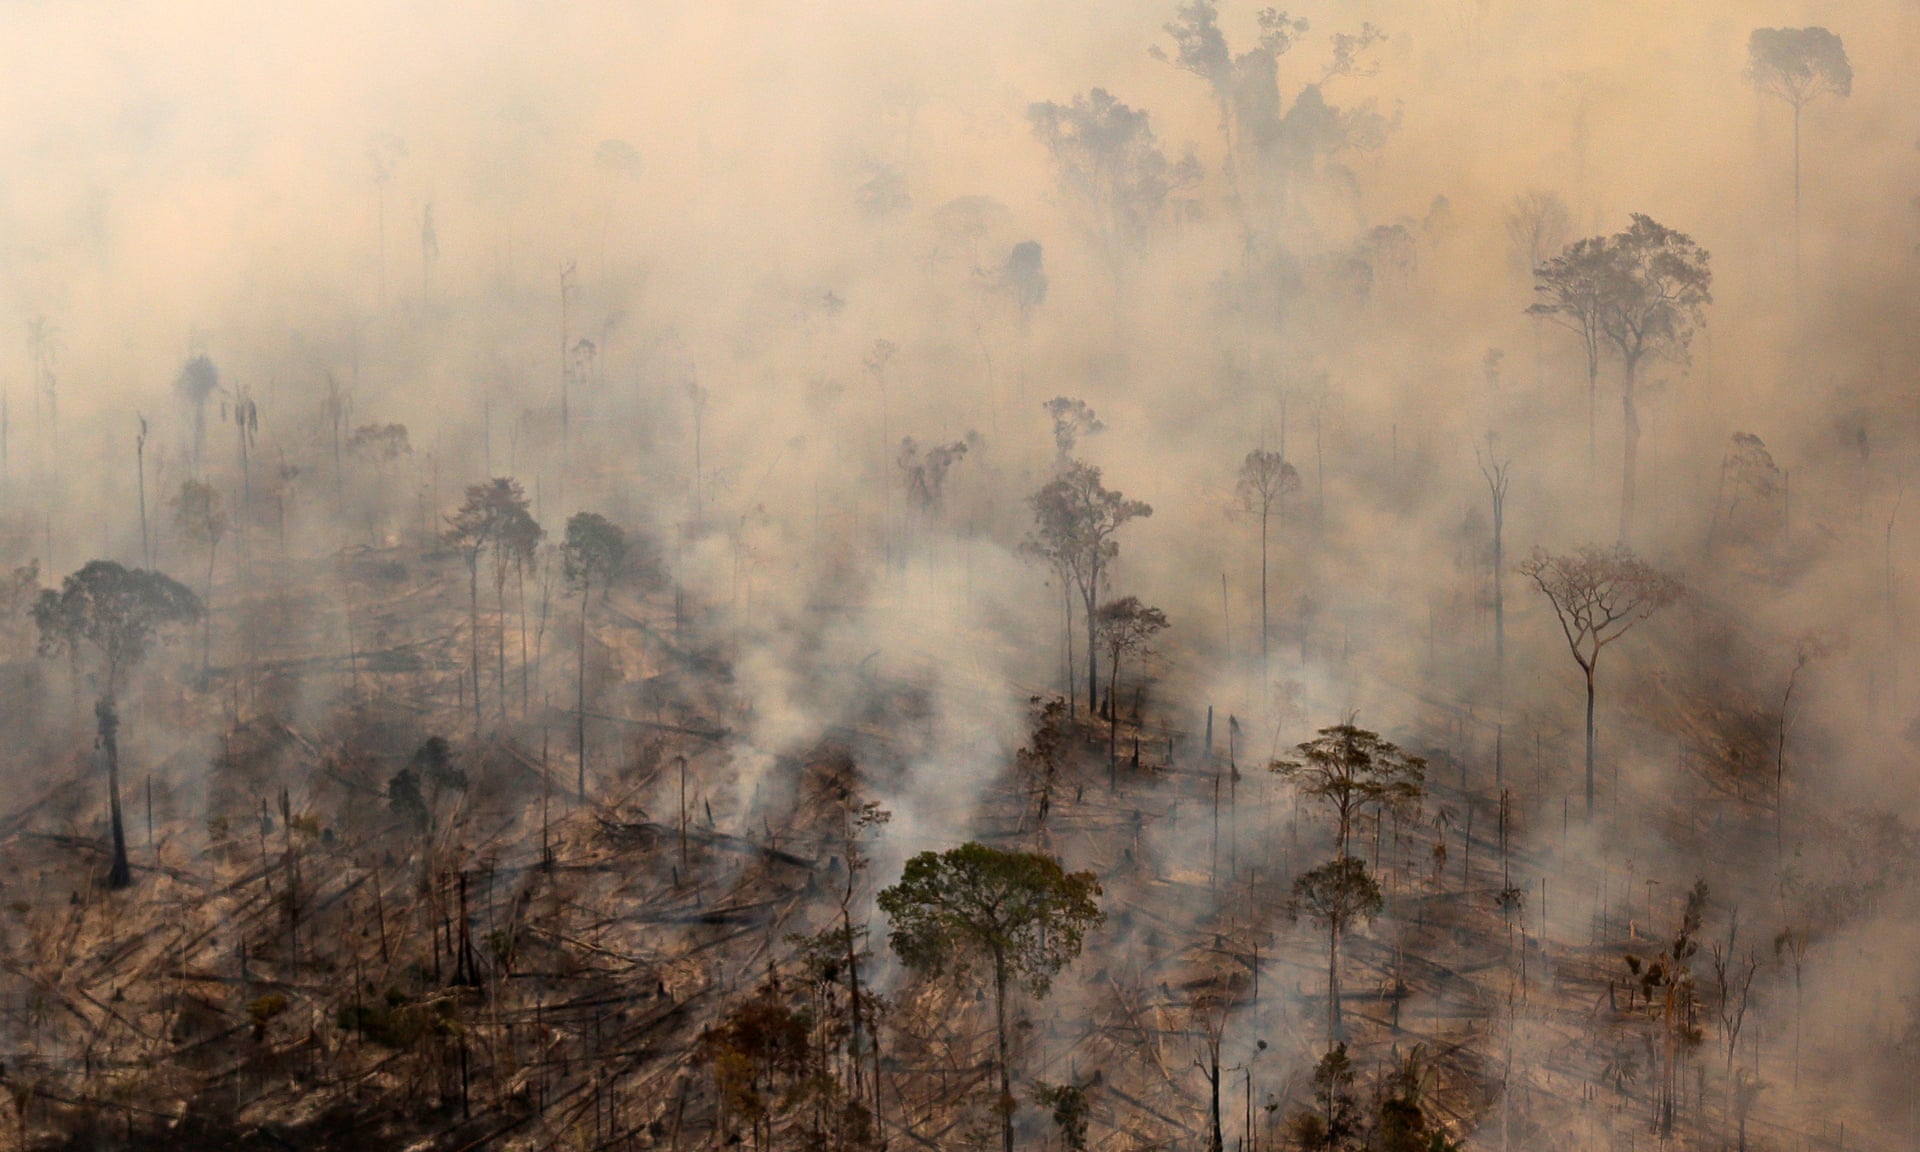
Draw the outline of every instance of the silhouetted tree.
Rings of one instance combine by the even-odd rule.
[[[1048,285],[1042,245],[1038,241],[1026,240],[1014,245],[1000,271],[998,279],[1000,288],[1013,296],[1022,330],[1029,324],[1033,313],[1046,298]]]
[[[1634,509],[1640,429],[1637,406],[1637,378],[1645,361],[1661,359],[1685,360],[1692,334],[1704,321],[1704,308],[1712,301],[1709,254],[1685,234],[1674,231],[1641,214],[1634,214],[1629,229],[1607,240],[1607,268],[1600,316],[1601,330],[1621,359],[1624,436],[1619,542],[1629,543]]]
[[[527,498],[520,484],[510,477],[497,477],[487,482],[468,486],[462,506],[449,518],[445,541],[460,552],[470,571],[470,672],[472,680],[474,718],[476,726],[481,722],[478,673],[478,571],[481,554],[491,549],[495,557],[496,582],[503,598],[505,570],[513,554],[537,544],[543,534],[530,515]],[[500,716],[505,717],[505,680],[503,671],[499,680]],[[504,664],[504,610],[502,606],[501,660]]]
[[[203,352],[189,358],[176,378],[174,388],[176,396],[188,412],[192,430],[191,459],[193,469],[197,472],[201,466],[206,432],[206,407],[213,394],[220,389],[219,373],[213,361]]]
[[[1036,524],[1023,548],[1031,554],[1047,559],[1065,577],[1071,579],[1080,594],[1087,624],[1088,660],[1088,708],[1097,707],[1097,603],[1110,564],[1118,555],[1117,531],[1132,520],[1152,516],[1152,506],[1103,487],[1101,469],[1081,461],[1072,461],[1051,481],[1029,498]]]
[[[1849,97],[1854,75],[1841,38],[1823,27],[1761,28],[1751,32],[1746,78],[1758,91],[1787,103],[1793,111],[1793,165],[1795,272],[1799,276],[1801,220],[1801,120],[1804,107],[1824,96]]]
[[[603,602],[609,585],[624,563],[628,547],[624,531],[598,513],[580,512],[568,519],[562,551],[564,574],[569,586],[580,595],[581,606],[577,683],[576,731],[578,766],[577,794],[580,802],[585,803],[586,745],[585,735],[586,673],[588,638],[588,609],[595,580],[599,581]]]
[[[1073,452],[1081,439],[1105,431],[1106,427],[1092,407],[1081,399],[1063,396],[1058,396],[1043,403],[1042,407],[1049,415],[1059,465],[1063,467],[1069,463]]]
[[[1295,917],[1305,914],[1329,932],[1328,1007],[1329,1045],[1338,1044],[1342,1037],[1339,972],[1339,950],[1341,937],[1355,920],[1375,918],[1384,906],[1382,891],[1361,859],[1342,855],[1298,877],[1293,885],[1289,914]]]
[[[1198,182],[1201,173],[1197,159],[1189,155],[1176,164],[1169,163],[1150,127],[1148,113],[1128,106],[1103,89],[1096,88],[1066,104],[1042,102],[1029,105],[1028,120],[1035,134],[1050,153],[1062,191],[1084,210],[1089,230],[1106,262],[1117,296],[1125,253],[1142,242],[1173,191]]]
[[[1611,258],[1606,238],[1594,237],[1575,241],[1560,254],[1534,267],[1536,302],[1527,309],[1528,314],[1565,328],[1579,338],[1586,365],[1589,388],[1589,467],[1597,463],[1597,379],[1604,338],[1603,311],[1611,273]]]
[[[1426,760],[1404,751],[1378,734],[1355,725],[1350,718],[1346,723],[1318,730],[1314,739],[1298,745],[1294,756],[1272,761],[1270,769],[1296,785],[1305,795],[1326,802],[1336,818],[1338,858],[1346,860],[1354,821],[1368,807],[1408,814],[1417,813],[1425,794]]]
[[[1242,464],[1238,477],[1236,491],[1243,509],[1258,517],[1260,529],[1261,653],[1264,671],[1268,670],[1270,630],[1269,621],[1269,529],[1272,513],[1279,507],[1286,496],[1301,489],[1301,480],[1296,469],[1284,459],[1283,453],[1260,448],[1249,452]]]
[[[77,661],[84,646],[96,650],[103,661],[95,710],[99,740],[107,763],[112,843],[111,888],[124,888],[131,883],[119,787],[117,694],[122,680],[146,655],[160,631],[170,626],[191,624],[203,614],[203,605],[191,591],[161,572],[126,568],[112,561],[96,560],[65,578],[60,591],[43,590],[34,604],[33,615],[39,634],[39,651],[48,656],[67,654]]]
[[[1111,658],[1107,700],[1107,707],[1110,724],[1109,754],[1110,758],[1110,785],[1117,770],[1117,727],[1120,710],[1118,700],[1118,673],[1123,655],[1143,655],[1149,652],[1153,637],[1168,626],[1168,619],[1160,609],[1142,603],[1137,597],[1129,595],[1102,605],[1095,614],[1095,632]]]
[[[207,556],[203,641],[203,672],[210,666],[211,603],[217,549],[228,528],[228,521],[219,492],[207,483],[190,478],[183,481],[179,492],[172,502],[175,525],[185,538],[206,547]]]
[[[1095,899],[1102,890],[1091,872],[1066,873],[1055,859],[1039,854],[1001,851],[975,842],[941,853],[923,852],[908,860],[899,883],[879,893],[878,905],[891,922],[890,945],[905,966],[927,975],[966,978],[981,961],[989,967],[995,1003],[999,1097],[996,1107],[1001,1123],[1003,1152],[1012,1152],[1014,1097],[1012,1093],[1006,1001],[1009,985],[1023,986],[1034,997],[1045,997],[1053,978],[1079,955],[1085,935],[1104,919]]]
[[[1554,608],[1571,653],[1584,675],[1586,691],[1586,719],[1585,796],[1588,816],[1593,812],[1595,781],[1595,678],[1599,654],[1636,624],[1680,599],[1685,589],[1679,581],[1645,563],[1623,544],[1607,549],[1589,545],[1559,556],[1537,547],[1519,569],[1546,595]]]

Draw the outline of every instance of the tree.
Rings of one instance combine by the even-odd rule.
[[[1029,498],[1036,525],[1022,549],[1051,563],[1065,580],[1070,580],[1080,593],[1087,623],[1089,709],[1097,706],[1097,603],[1109,565],[1118,555],[1117,531],[1132,520],[1152,516],[1152,506],[1142,501],[1130,500],[1104,487],[1100,468],[1082,461],[1070,461],[1055,478]]]
[[[1282,452],[1258,448],[1249,452],[1242,464],[1237,483],[1236,491],[1243,510],[1258,517],[1260,526],[1261,654],[1264,672],[1268,668],[1269,648],[1269,526],[1272,513],[1286,496],[1301,489],[1301,480],[1296,469],[1286,461]]]
[[[219,373],[213,361],[204,353],[198,353],[189,358],[176,378],[174,387],[177,398],[189,411],[192,429],[191,454],[192,467],[197,471],[201,463],[205,440],[207,403],[214,393],[220,390]]]
[[[228,521],[219,492],[207,483],[190,478],[182,482],[181,490],[172,502],[175,524],[186,538],[206,547],[207,558],[205,603],[208,607],[203,630],[203,674],[210,664],[211,602],[217,549],[227,530]]]
[[[1496,678],[1500,699],[1504,703],[1504,526],[1504,507],[1509,485],[1510,459],[1499,458],[1495,452],[1495,435],[1489,431],[1487,452],[1484,458],[1476,451],[1476,460],[1489,489],[1492,519],[1492,571],[1495,631]]]
[[[1019,322],[1022,332],[1029,326],[1033,312],[1045,301],[1048,289],[1048,280],[1045,270],[1043,246],[1038,242],[1031,239],[1014,244],[998,274],[998,288],[1014,297]]]
[[[1516,265],[1530,275],[1565,245],[1572,230],[1572,215],[1564,200],[1554,192],[1534,189],[1516,196],[1506,214],[1505,225],[1511,257]]]
[[[1085,211],[1092,236],[1105,258],[1117,297],[1125,253],[1140,244],[1161,212],[1170,193],[1199,181],[1199,162],[1189,154],[1177,164],[1169,163],[1152,131],[1148,112],[1130,107],[1099,87],[1066,103],[1038,102],[1028,107],[1028,123],[1052,159],[1062,191]]]
[[[1081,438],[1105,431],[1107,426],[1099,419],[1094,409],[1081,399],[1058,395],[1041,405],[1050,417],[1059,466],[1064,467],[1070,463],[1072,454]]]
[[[1794,150],[1793,157],[1795,280],[1800,271],[1801,200],[1801,121],[1804,108],[1821,97],[1831,95],[1844,98],[1850,95],[1854,75],[1841,38],[1822,27],[1798,28],[1759,28],[1750,33],[1746,79],[1757,91],[1787,103],[1793,111]]]
[[[1417,811],[1423,798],[1427,761],[1407,753],[1375,732],[1358,727],[1350,718],[1346,723],[1318,730],[1314,739],[1296,746],[1296,756],[1271,762],[1270,769],[1296,784],[1307,796],[1326,802],[1337,819],[1337,858],[1347,859],[1353,821],[1366,807],[1410,813]]]
[[[944,485],[953,466],[965,458],[969,445],[965,440],[922,447],[912,436],[902,440],[897,460],[902,472],[909,508],[926,516],[937,516],[944,504]]]
[[[588,610],[595,578],[599,580],[604,602],[609,585],[624,563],[628,547],[624,531],[598,513],[580,512],[568,519],[562,549],[563,570],[568,585],[580,594],[581,610],[577,680],[576,732],[578,764],[577,794],[580,802],[585,803],[586,744],[585,739],[586,668],[588,640]]]
[[[1605,238],[1594,237],[1578,240],[1556,256],[1534,267],[1536,302],[1526,310],[1529,315],[1549,321],[1575,334],[1579,338],[1587,369],[1589,400],[1589,467],[1597,463],[1597,382],[1603,339],[1602,315],[1609,274],[1610,256]]]
[[[1686,235],[1663,226],[1644,214],[1634,214],[1629,228],[1608,240],[1600,315],[1601,330],[1621,360],[1624,436],[1619,542],[1629,543],[1634,507],[1640,429],[1637,411],[1637,379],[1642,365],[1649,360],[1670,359],[1684,362],[1693,332],[1704,322],[1704,308],[1712,301],[1709,254]]]
[[[412,455],[408,429],[403,423],[363,424],[352,431],[346,444],[350,451],[371,466],[376,487],[375,499],[367,509],[369,537],[374,538],[376,520],[385,510],[382,506],[387,497],[386,471],[402,457]]]
[[[1003,1152],[1013,1152],[1012,1095],[1006,1003],[1009,985],[1024,987],[1034,997],[1045,997],[1052,979],[1079,955],[1085,934],[1104,920],[1096,901],[1102,890],[1091,872],[1066,873],[1055,859],[1035,853],[1008,852],[971,842],[943,853],[923,852],[908,860],[899,883],[879,893],[878,905],[891,922],[889,944],[906,967],[931,976],[951,975],[964,980],[981,961],[989,967],[995,1002],[999,1099]]]
[[[1312,870],[1296,879],[1288,908],[1290,916],[1306,915],[1329,932],[1328,1005],[1329,1045],[1337,1045],[1342,1038],[1339,981],[1339,950],[1341,937],[1356,919],[1372,920],[1383,909],[1384,901],[1381,890],[1361,859],[1343,855]]]
[[[1314,1101],[1320,1111],[1301,1110],[1290,1116],[1289,1129],[1295,1143],[1310,1152],[1332,1152],[1353,1147],[1362,1134],[1362,1114],[1353,1093],[1356,1074],[1344,1043],[1335,1043],[1316,1064],[1312,1078]]]
[[[1117,772],[1118,672],[1123,654],[1146,654],[1154,636],[1168,627],[1168,619],[1161,610],[1141,602],[1137,597],[1129,595],[1102,605],[1095,614],[1095,631],[1111,657],[1107,702],[1110,725],[1110,787]]]
[[[102,674],[94,681],[100,691],[95,707],[99,741],[107,763],[113,859],[109,876],[109,887],[124,888],[131,883],[119,787],[117,694],[123,677],[145,657],[162,628],[193,623],[204,613],[202,603],[189,589],[161,572],[126,568],[112,561],[94,560],[64,579],[61,590],[43,589],[33,607],[33,617],[39,633],[39,651],[46,656],[66,654],[78,660],[84,646],[97,650],[103,662]]]
[[[477,728],[481,717],[478,674],[478,570],[481,553],[491,548],[495,557],[496,586],[503,598],[505,570],[511,556],[530,551],[543,534],[531,516],[522,485],[510,477],[497,477],[485,483],[468,486],[462,506],[448,519],[447,544],[459,550],[470,571],[470,672],[472,681],[474,720]],[[502,669],[499,686],[501,716],[505,717],[504,638],[504,610],[502,606],[500,649]]]
[[[1536,547],[1519,571],[1532,580],[1553,606],[1572,655],[1584,675],[1586,692],[1586,808],[1589,818],[1593,813],[1595,781],[1595,691],[1597,662],[1601,652],[1637,624],[1683,597],[1685,587],[1675,578],[1648,565],[1622,544],[1609,549],[1588,545],[1558,556]]]

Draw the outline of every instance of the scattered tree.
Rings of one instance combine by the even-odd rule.
[[[1425,793],[1426,760],[1408,753],[1376,733],[1356,726],[1350,718],[1346,723],[1318,730],[1314,739],[1297,746],[1296,756],[1272,761],[1270,769],[1296,784],[1307,796],[1326,802],[1336,817],[1338,859],[1347,859],[1352,828],[1356,817],[1367,808],[1416,815]]]
[[[1118,676],[1122,655],[1147,655],[1153,637],[1168,626],[1168,619],[1161,610],[1142,603],[1137,597],[1129,595],[1102,605],[1095,614],[1095,632],[1110,656],[1110,673],[1107,694],[1107,708],[1110,725],[1110,786],[1117,773],[1117,728],[1119,716]]]
[[[1805,107],[1824,96],[1849,97],[1854,75],[1841,38],[1823,27],[1754,29],[1750,37],[1746,79],[1761,93],[1783,101],[1793,110],[1793,167],[1795,271],[1799,276],[1801,219],[1801,119]]]
[[[1286,496],[1301,489],[1301,480],[1298,473],[1281,452],[1258,448],[1249,452],[1243,462],[1238,478],[1236,490],[1242,509],[1258,518],[1260,529],[1261,651],[1263,671],[1269,671],[1269,532],[1272,515]]]
[[[104,665],[94,682],[99,692],[95,707],[98,735],[108,770],[112,857],[108,886],[119,889],[131,883],[120,794],[116,703],[122,679],[142,660],[163,628],[191,624],[203,614],[203,605],[191,591],[161,572],[126,568],[112,561],[94,560],[64,579],[61,590],[42,590],[32,611],[39,634],[39,650],[44,656],[67,655],[78,661],[84,646],[98,651]]]
[[[190,478],[183,481],[180,491],[173,501],[174,522],[184,537],[205,547],[207,555],[202,669],[204,674],[210,664],[211,606],[217,549],[227,530],[228,521],[219,492],[207,483]]]
[[[1372,920],[1385,907],[1381,889],[1369,873],[1363,860],[1343,855],[1296,878],[1288,911],[1295,917],[1304,914],[1329,931],[1328,1008],[1329,1044],[1337,1044],[1342,1038],[1339,981],[1339,948],[1342,935],[1356,919]]]
[[[1045,997],[1053,978],[1079,955],[1085,935],[1104,919],[1095,899],[1102,891],[1092,872],[1066,873],[1056,860],[1040,854],[1001,851],[975,842],[941,853],[923,852],[908,860],[899,883],[879,893],[878,906],[891,921],[890,946],[908,968],[928,975],[967,978],[977,962],[989,966],[995,1004],[999,1102],[1003,1152],[1012,1152],[1014,1097],[1012,1093],[1006,1004],[1009,986],[1019,986],[1035,997]]]
[[[1670,359],[1684,362],[1693,333],[1704,321],[1704,308],[1711,302],[1709,254],[1688,236],[1668,228],[1641,214],[1634,214],[1630,228],[1607,241],[1607,272],[1600,316],[1601,330],[1621,360],[1624,437],[1619,540],[1624,544],[1630,541],[1635,495],[1640,430],[1637,405],[1638,374],[1649,360]]]
[[[1051,481],[1028,499],[1035,515],[1035,527],[1023,547],[1030,554],[1047,559],[1065,579],[1070,579],[1080,594],[1087,624],[1088,659],[1087,674],[1089,709],[1095,707],[1098,699],[1097,658],[1097,604],[1109,567],[1118,554],[1117,530],[1133,520],[1152,516],[1152,507],[1143,501],[1131,500],[1104,487],[1100,468],[1081,461],[1072,461]]]
[[[1585,795],[1587,815],[1592,816],[1595,791],[1595,694],[1597,661],[1602,651],[1640,622],[1678,601],[1685,593],[1680,581],[1650,566],[1621,544],[1608,549],[1589,545],[1558,556],[1537,547],[1519,569],[1546,596],[1554,608],[1571,653],[1584,676],[1586,693]]]
[[[628,548],[624,531],[598,513],[580,512],[569,518],[562,548],[563,569],[568,585],[580,595],[581,611],[577,672],[576,731],[578,766],[577,795],[580,802],[585,803],[586,748],[585,725],[587,651],[588,647],[588,610],[595,579],[599,580],[603,603],[612,579],[622,569]]]

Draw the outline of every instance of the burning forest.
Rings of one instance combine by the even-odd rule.
[[[1219,0],[471,6],[80,3],[7,9],[0,275],[0,603],[0,1148],[69,1149],[1429,1152],[1895,1149],[1920,1142],[1920,686],[1903,657],[1916,612],[1920,234],[1919,13],[1897,2],[1673,6],[1347,0],[1285,11]]]

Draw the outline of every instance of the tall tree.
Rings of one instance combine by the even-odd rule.
[[[1319,730],[1313,739],[1297,746],[1293,756],[1274,760],[1268,767],[1300,788],[1308,796],[1326,803],[1336,818],[1337,858],[1346,860],[1354,821],[1367,807],[1416,813],[1424,797],[1427,761],[1406,752],[1377,733],[1357,726],[1351,717],[1344,723]]]
[[[1801,122],[1804,109],[1819,98],[1830,95],[1842,98],[1849,97],[1854,76],[1841,38],[1823,27],[1754,29],[1749,38],[1749,59],[1745,76],[1758,92],[1786,102],[1793,111],[1793,140],[1794,244],[1796,281],[1799,277],[1801,246]]]
[[[595,581],[599,582],[603,603],[613,578],[622,568],[628,547],[624,531],[598,513],[580,512],[568,519],[562,548],[563,570],[568,583],[581,597],[581,610],[577,672],[576,731],[578,766],[577,794],[581,803],[585,802],[586,747],[585,733],[586,671],[588,640],[588,610]]]
[[[1199,162],[1190,155],[1170,164],[1153,132],[1148,112],[1128,106],[1104,89],[1096,88],[1066,104],[1040,101],[1027,109],[1030,127],[1051,156],[1062,191],[1083,210],[1089,232],[1105,261],[1117,300],[1126,254],[1141,243],[1164,208],[1169,194],[1200,180]]]
[[[1504,510],[1509,484],[1510,459],[1499,458],[1495,450],[1495,435],[1489,431],[1486,455],[1482,458],[1476,448],[1476,459],[1489,490],[1492,520],[1492,573],[1495,628],[1496,680],[1500,699],[1504,703],[1504,669],[1505,665],[1504,618]]]
[[[1083,461],[1070,461],[1055,478],[1029,498],[1036,524],[1024,546],[1029,553],[1046,559],[1072,581],[1080,595],[1087,625],[1087,676],[1089,709],[1098,706],[1098,665],[1097,604],[1109,566],[1118,555],[1117,531],[1129,522],[1152,515],[1152,506],[1103,487],[1101,469]]]
[[[144,657],[163,628],[192,623],[204,613],[202,603],[190,590],[161,572],[126,568],[112,561],[94,560],[66,578],[59,590],[43,589],[33,607],[33,617],[39,633],[39,651],[48,656],[67,654],[78,660],[84,647],[97,651],[101,662],[95,711],[99,741],[107,764],[112,845],[109,887],[123,888],[131,884],[119,784],[117,695],[123,679]]]
[[[994,994],[1002,1152],[1012,1152],[1014,1099],[1011,1082],[1007,998],[1009,987],[1022,987],[1035,998],[1046,996],[1052,979],[1079,955],[1085,935],[1104,919],[1096,901],[1102,890],[1092,872],[1066,873],[1056,860],[1040,854],[1002,851],[977,843],[968,843],[943,853],[923,852],[908,860],[899,883],[879,893],[878,905],[891,922],[889,944],[906,967],[933,976],[969,977],[977,963],[987,965]]]
[[[1703,324],[1705,307],[1712,302],[1710,255],[1688,236],[1664,226],[1642,214],[1634,214],[1629,228],[1606,241],[1606,275],[1600,313],[1601,331],[1622,361],[1623,461],[1619,541],[1629,544],[1634,510],[1640,430],[1637,406],[1638,375],[1645,362],[1662,359],[1685,361],[1692,334]]]
[[[1622,544],[1609,549],[1588,545],[1566,554],[1551,554],[1537,546],[1519,568],[1552,603],[1573,657],[1583,674],[1586,688],[1585,757],[1585,794],[1587,815],[1592,816],[1595,792],[1595,711],[1597,662],[1602,651],[1637,624],[1682,598],[1685,589],[1677,579],[1648,565]]]
[[[1572,234],[1572,215],[1564,200],[1557,193],[1536,189],[1517,196],[1509,208],[1505,221],[1510,256],[1514,264],[1529,276],[1561,250]],[[1535,314],[1533,322],[1535,383],[1538,387],[1543,381],[1540,331],[1545,317]]]
[[[542,532],[533,521],[522,485],[510,477],[496,477],[486,482],[468,486],[462,506],[447,519],[446,542],[459,551],[470,572],[470,670],[475,726],[480,724],[481,712],[478,672],[479,649],[478,572],[481,555],[491,549],[496,557],[497,580],[503,593],[505,568],[510,561],[499,558],[531,543],[537,544]],[[505,681],[502,673],[499,686],[501,715],[505,716]]]
[[[172,502],[175,524],[185,538],[205,547],[207,556],[203,637],[203,674],[210,665],[211,603],[217,549],[228,528],[228,520],[219,492],[208,483],[189,478],[182,482],[181,489]]]
[[[1242,509],[1258,518],[1260,530],[1261,652],[1263,672],[1268,670],[1270,629],[1269,624],[1269,534],[1272,515],[1286,496],[1301,489],[1301,480],[1296,469],[1286,461],[1282,452],[1258,448],[1247,454],[1239,473],[1236,490]]]
[[[1160,609],[1144,604],[1135,596],[1130,595],[1104,604],[1096,611],[1095,630],[1111,659],[1107,703],[1110,725],[1109,753],[1110,757],[1110,785],[1117,771],[1117,729],[1119,713],[1118,690],[1118,673],[1123,655],[1140,655],[1148,653],[1152,638],[1168,626],[1168,619]]]
[[[1385,906],[1381,890],[1361,859],[1343,855],[1298,877],[1293,886],[1289,912],[1296,917],[1304,913],[1329,932],[1328,1013],[1329,1046],[1337,1045],[1342,1038],[1339,972],[1339,949],[1342,936],[1356,920],[1371,920]]]
[[[1589,408],[1589,466],[1597,464],[1597,381],[1604,336],[1602,317],[1609,275],[1609,251],[1605,238],[1594,237],[1577,240],[1558,255],[1535,266],[1534,274],[1536,302],[1527,309],[1527,314],[1560,326],[1578,336],[1587,369]]]

